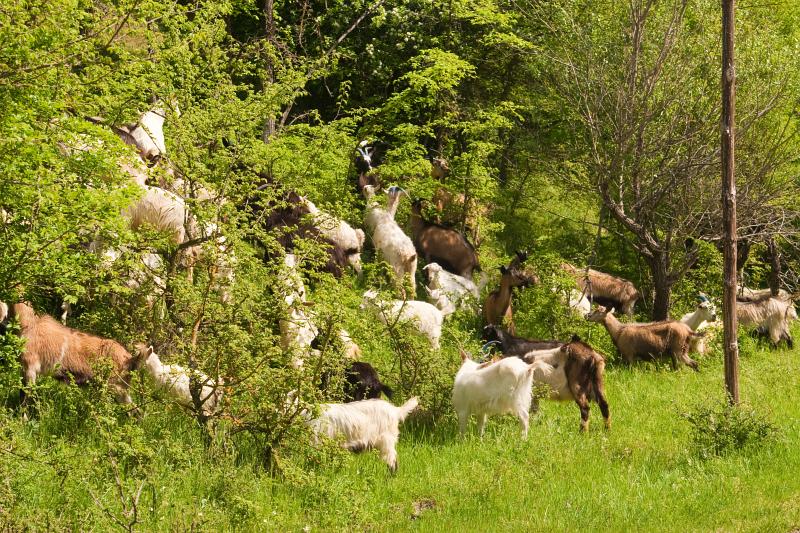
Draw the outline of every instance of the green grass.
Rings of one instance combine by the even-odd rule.
[[[573,403],[542,402],[539,414],[533,416],[529,439],[521,442],[517,423],[511,417],[490,419],[485,437],[460,439],[452,416],[433,426],[411,421],[401,429],[399,472],[391,477],[375,453],[352,455],[333,453],[328,461],[298,460],[287,454],[282,477],[270,475],[259,468],[249,453],[215,448],[205,451],[191,422],[177,410],[152,409],[141,423],[120,422],[132,431],[122,437],[149,451],[124,474],[126,494],[133,493],[138,479],[144,479],[137,528],[145,531],[208,530],[297,531],[307,526],[314,530],[392,531],[397,530],[445,531],[789,531],[800,526],[800,387],[800,361],[796,352],[759,349],[743,355],[740,365],[742,399],[778,427],[777,438],[719,457],[701,459],[692,445],[689,424],[681,415],[699,404],[724,398],[721,356],[702,358],[700,373],[649,366],[607,369],[606,380],[614,427],[605,432],[598,410],[593,403],[590,432],[579,434],[579,411]],[[3,417],[4,477],[0,491],[0,528],[111,530],[116,526],[96,501],[119,515],[120,507],[112,475],[103,466],[104,453],[89,453],[102,445],[102,439],[87,430],[47,421],[57,412],[44,410],[41,420],[25,423],[14,416]]]

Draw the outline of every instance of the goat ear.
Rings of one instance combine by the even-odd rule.
[[[460,347],[459,351],[461,358],[462,362],[467,360],[471,360],[471,359],[468,353],[462,349]]]

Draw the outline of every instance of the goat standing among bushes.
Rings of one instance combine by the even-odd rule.
[[[699,365],[688,356],[688,352],[691,338],[700,337],[686,324],[676,321],[665,321],[649,323],[634,323],[622,324],[611,311],[599,305],[596,310],[586,316],[587,320],[604,325],[625,362],[630,364],[637,359],[650,359],[669,354],[674,370],[680,361],[697,371]]]
[[[513,414],[519,419],[523,438],[527,438],[529,423],[529,411],[532,395],[533,367],[514,357],[508,358],[492,363],[480,364],[470,359],[469,355],[461,350],[462,364],[455,377],[452,397],[452,401],[458,416],[460,435],[466,432],[471,415],[476,414],[479,435],[483,436],[488,415]]]
[[[387,302],[378,302],[378,293],[374,289],[364,292],[361,309],[371,308],[380,321],[388,325],[389,321],[408,321],[413,323],[416,329],[428,338],[433,349],[439,350],[439,340],[442,334],[441,330],[444,318],[442,313],[430,303],[412,300],[394,300]]]
[[[396,472],[398,466],[396,444],[399,438],[399,423],[404,421],[411,412],[417,408],[418,400],[415,396],[399,407],[381,399],[372,399],[343,404],[322,404],[320,417],[309,423],[316,434],[326,435],[330,438],[344,437],[343,447],[354,453],[370,449],[379,449],[382,458],[392,473]]]
[[[704,294],[699,295],[699,302],[696,308],[692,313],[688,313],[683,316],[680,321],[690,327],[693,331],[698,332],[706,328],[709,322],[716,322],[716,309],[714,305]],[[693,337],[690,341],[690,351],[705,355],[707,349],[706,346],[705,337]]]
[[[640,294],[632,282],[589,268],[588,273],[569,264],[564,263],[561,268],[575,277],[580,290],[585,292],[592,302],[606,307],[621,311],[628,316],[632,315],[636,301],[640,298]]]
[[[117,401],[124,404],[132,404],[128,391],[131,371],[135,370],[141,365],[141,359],[133,356],[120,344],[114,340],[103,338],[66,327],[49,315],[37,315],[32,307],[26,303],[18,303],[11,306],[4,306],[6,316],[0,318],[2,322],[15,318],[19,320],[21,337],[25,340],[25,346],[20,356],[24,386],[32,386],[40,375],[52,375],[58,380],[66,383],[72,381],[79,385],[84,385],[94,377],[93,364],[109,362],[113,368],[108,384]],[[25,401],[25,388],[20,391],[21,401]]]
[[[375,188],[369,185],[364,188],[364,192],[367,199],[367,205],[365,219],[365,226],[370,231],[375,248],[390,265],[394,271],[398,284],[409,284],[411,299],[415,294],[415,277],[417,265],[417,254],[412,241],[403,231],[394,220],[394,215],[399,199],[400,192],[399,188],[390,188],[386,208],[381,208],[374,196]],[[401,291],[405,296],[405,290]]]
[[[472,280],[444,270],[440,264],[435,263],[429,263],[422,269],[427,273],[428,281],[427,287],[432,291],[437,290],[441,291],[441,298],[446,298],[456,310],[467,307],[473,301],[477,301],[480,293],[479,288]]]
[[[420,201],[415,201],[412,205],[410,224],[414,243],[417,250],[427,263],[435,262],[439,264],[446,270],[467,279],[472,280],[473,270],[480,270],[479,260],[474,248],[461,233],[452,229],[426,221],[422,217]]]
[[[518,250],[508,267],[500,267],[502,275],[499,288],[491,292],[487,297],[484,303],[483,313],[486,324],[501,325],[505,323],[510,333],[515,333],[515,326],[513,320],[512,297],[512,288],[517,287],[525,287],[539,282],[538,277],[525,271],[522,267],[522,263],[526,260],[527,254]]]
[[[482,338],[486,341],[492,343],[494,342],[499,343],[501,352],[507,357],[515,356],[524,359],[527,354],[534,351],[549,350],[555,349],[561,347],[563,343],[557,340],[541,340],[531,339],[515,336],[504,330],[498,326],[491,324],[484,327],[482,334]]]
[[[178,404],[191,410],[195,408],[195,403],[192,396],[192,380],[194,380],[197,390],[198,402],[206,419],[212,417],[220,405],[223,393],[221,383],[216,382],[200,371],[192,371],[179,365],[164,365],[157,354],[153,352],[153,347],[138,342],[136,346],[139,358],[143,361],[143,366],[154,381],[157,387],[175,400]]]

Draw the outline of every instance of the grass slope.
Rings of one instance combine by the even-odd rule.
[[[800,454],[796,445],[800,440],[800,360],[795,352],[758,349],[744,355],[741,361],[741,397],[780,428],[778,439],[721,457],[700,459],[691,445],[690,425],[680,416],[699,404],[723,398],[722,364],[719,356],[702,359],[700,374],[685,368],[677,372],[648,365],[632,368],[610,368],[607,372],[607,390],[612,414],[613,430],[604,432],[598,409],[593,404],[590,433],[578,434],[579,411],[574,404],[542,401],[539,415],[534,415],[529,440],[521,442],[514,419],[490,419],[485,438],[458,439],[454,418],[443,420],[435,427],[410,421],[401,432],[399,473],[391,478],[375,453],[335,456],[333,461],[288,471],[284,478],[272,477],[253,467],[253,460],[221,450],[205,452],[188,420],[175,410],[151,411],[132,437],[152,450],[146,471],[137,473],[146,480],[140,501],[137,529],[148,531],[222,530],[283,531],[311,530],[530,531],[789,531],[800,526]],[[90,432],[60,427],[53,412],[43,412],[41,420],[26,424],[11,415],[3,419],[5,478],[0,489],[0,529],[116,529],[111,515],[122,516],[112,479],[96,478],[97,458],[82,451],[101,444]],[[63,465],[47,464],[56,453]],[[132,493],[136,484],[124,486]]]

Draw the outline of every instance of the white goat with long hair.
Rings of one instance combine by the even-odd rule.
[[[472,413],[478,417],[478,432],[482,437],[488,415],[513,414],[519,419],[523,438],[527,438],[529,423],[529,411],[532,393],[533,367],[516,357],[509,357],[491,364],[480,364],[471,360],[468,354],[461,350],[462,364],[455,377],[452,398],[453,404],[458,416],[460,433],[464,435]]]
[[[402,284],[404,280],[409,282],[412,299],[415,293],[415,276],[417,265],[417,254],[412,240],[403,231],[395,221],[394,216],[399,201],[400,189],[390,188],[386,209],[382,208],[374,198],[375,190],[373,186],[369,185],[363,188],[367,201],[367,206],[365,220],[365,225],[371,233],[374,246],[391,266],[395,273],[398,283]]]
[[[444,317],[441,311],[430,303],[413,300],[391,300],[387,302],[379,302],[377,290],[369,290],[364,293],[361,309],[371,309],[381,322],[387,325],[390,321],[411,321],[419,331],[429,339],[432,348],[439,350],[439,340],[441,336]]]
[[[767,297],[760,300],[748,302],[737,301],[736,305],[737,319],[742,326],[749,327],[762,327],[766,329],[772,343],[776,345],[782,340],[786,340],[788,348],[793,348],[793,342],[789,328],[789,322],[797,318],[792,300],[784,300],[778,297]]]
[[[433,262],[426,265],[423,269],[428,275],[428,284],[429,294],[433,291],[437,290],[441,291],[436,299],[440,299],[445,298],[454,308],[459,309],[467,308],[479,299],[479,288],[472,280],[444,270],[442,266],[437,263]],[[442,308],[437,305],[442,311]]]
[[[391,472],[396,472],[398,465],[396,446],[399,437],[399,425],[418,405],[418,399],[413,397],[399,407],[389,402],[381,399],[371,399],[342,404],[323,404],[321,416],[309,423],[315,433],[325,435],[331,438],[344,437],[343,447],[353,452],[358,452],[370,449],[380,450],[381,457]]]
[[[212,417],[220,405],[223,393],[222,386],[222,380],[218,383],[213,380],[203,373],[197,370],[193,371],[182,366],[174,364],[166,365],[162,363],[159,356],[154,352],[153,347],[138,343],[136,347],[144,368],[153,379],[157,387],[175,400],[178,404],[189,409],[194,409],[195,404],[191,394],[191,381],[193,377],[199,389],[198,396],[203,414],[207,417]]]

